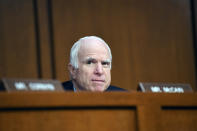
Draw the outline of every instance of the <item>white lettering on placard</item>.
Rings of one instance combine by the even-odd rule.
[[[162,92],[160,89],[160,87],[156,86],[151,86],[151,91],[154,92]]]
[[[163,91],[166,92],[170,92],[177,93],[175,92],[182,93],[184,92],[183,88],[179,87],[163,87]]]
[[[27,90],[27,88],[25,84],[26,83],[21,82],[18,82],[14,83],[14,84],[17,90]]]
[[[55,88],[53,84],[45,83],[29,83],[29,86],[31,90],[51,90],[51,91],[55,90]]]

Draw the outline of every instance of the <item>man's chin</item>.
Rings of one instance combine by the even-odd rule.
[[[101,92],[105,91],[106,88],[102,86],[97,86],[93,87],[93,90],[91,91],[97,92]]]

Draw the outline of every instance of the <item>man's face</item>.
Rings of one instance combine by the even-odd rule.
[[[77,88],[81,90],[96,91],[103,91],[109,87],[111,80],[111,73],[110,64],[111,64],[110,60],[110,56],[108,51],[104,44],[103,44],[98,41],[91,41],[95,43],[93,44],[86,44],[82,45],[79,51],[78,58],[78,69],[76,69],[75,77],[75,81]]]

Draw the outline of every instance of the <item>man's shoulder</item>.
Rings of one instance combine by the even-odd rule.
[[[127,91],[127,90],[116,86],[110,85],[107,89],[106,91]]]
[[[71,80],[69,81],[62,82],[62,87],[63,85],[64,90],[69,91],[74,91],[72,81]]]

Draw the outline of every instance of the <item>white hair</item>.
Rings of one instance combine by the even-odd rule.
[[[82,42],[84,44],[86,43],[85,40],[96,40],[102,42],[106,47],[109,53],[110,57],[110,69],[111,67],[112,57],[111,50],[107,43],[102,39],[96,36],[87,36],[82,38],[81,38],[76,42],[74,44],[71,49],[70,54],[70,63],[73,67],[77,69],[78,67],[78,56],[79,50],[81,46]]]

